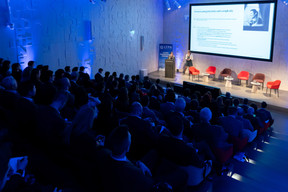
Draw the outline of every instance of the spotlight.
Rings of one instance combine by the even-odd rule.
[[[168,0],[165,0],[165,4],[167,8],[167,10],[171,10],[170,4]]]
[[[93,4],[95,4],[95,1],[93,0],[88,0]]]
[[[174,0],[174,5],[175,3],[176,7],[181,8],[181,6],[178,2],[177,0]]]

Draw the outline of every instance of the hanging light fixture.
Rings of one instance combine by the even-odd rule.
[[[168,0],[165,0],[165,4],[168,11],[172,9],[171,8],[170,4]]]
[[[177,0],[174,0],[174,4],[175,4],[177,8],[181,8],[181,6],[178,2]]]

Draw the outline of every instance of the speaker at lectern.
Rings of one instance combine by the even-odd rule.
[[[174,78],[175,76],[175,59],[166,59],[165,62],[165,77],[168,78]]]

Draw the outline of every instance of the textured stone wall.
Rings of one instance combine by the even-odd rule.
[[[286,6],[280,1],[278,1],[276,26],[275,31],[274,51],[273,62],[267,62],[252,60],[233,58],[218,56],[213,56],[198,54],[194,54],[194,63],[203,73],[209,65],[217,66],[217,70],[216,74],[219,74],[222,69],[227,67],[232,69],[235,75],[242,71],[242,70],[249,71],[252,75],[256,73],[264,73],[266,76],[266,82],[269,81],[278,79],[282,81],[280,89],[284,90],[288,90],[288,18],[288,6]],[[177,56],[176,60],[179,64],[182,64],[183,56],[188,48],[189,28],[189,3],[199,3],[222,2],[228,2],[225,0],[202,0],[186,1],[182,0],[182,9],[174,9],[170,11],[164,10],[164,18],[163,22],[164,32],[164,43],[172,43]]]
[[[24,68],[29,60],[34,59],[37,64],[49,65],[52,70],[70,65],[71,67],[84,65],[87,71],[94,74],[100,66],[108,71],[129,74],[139,73],[139,69],[145,68],[150,72],[157,70],[158,66],[158,44],[163,42],[163,4],[161,0],[107,0],[105,3],[99,0],[95,0],[95,4],[90,3],[89,0],[10,0],[9,6],[1,5],[0,9],[5,10],[6,21],[0,20],[0,32],[1,38],[0,53],[0,57],[4,57],[14,62],[19,61]],[[14,30],[8,29],[5,25],[9,19],[8,7],[10,7],[11,13],[11,20],[14,25]],[[144,36],[143,50],[140,50],[140,37]],[[0,0],[4,3],[8,0]]]

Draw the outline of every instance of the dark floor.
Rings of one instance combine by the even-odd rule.
[[[247,162],[240,162],[236,160],[232,159],[231,161],[234,165],[234,173],[232,177],[224,176],[220,176],[216,177],[213,181],[212,192],[247,192],[251,191],[264,192],[288,192],[288,114],[280,112],[272,112],[272,115],[275,120],[273,127],[274,129],[272,135],[264,142],[257,146],[257,150],[254,150],[252,146],[250,150],[246,150],[246,154],[250,159],[249,163]]]

